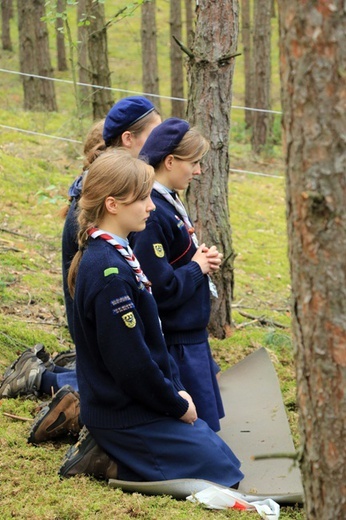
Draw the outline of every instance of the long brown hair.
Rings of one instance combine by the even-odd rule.
[[[105,143],[103,139],[103,130],[104,126],[105,118],[104,118],[94,123],[88,132],[86,138],[84,142],[83,153],[84,153],[83,170],[87,169],[96,157],[94,157],[94,150],[101,148],[105,149]]]
[[[83,183],[82,193],[79,203],[79,210],[78,221],[79,225],[78,242],[79,249],[72,261],[68,275],[68,285],[71,296],[73,297],[78,269],[88,237],[88,230],[93,227],[97,227],[104,216],[106,210],[105,205],[106,198],[110,196],[120,201],[126,201],[126,204],[130,204],[149,195],[154,181],[154,169],[142,161],[132,157],[127,150],[119,148],[115,150],[104,153],[91,164]]]
[[[181,160],[193,162],[194,161],[200,159],[208,152],[209,148],[209,143],[196,127],[193,127],[188,130],[172,153],[175,157]]]

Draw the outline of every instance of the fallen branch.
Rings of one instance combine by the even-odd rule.
[[[238,311],[241,316],[248,318],[252,320],[256,320],[259,324],[264,325],[270,325],[283,329],[287,329],[288,327],[272,320],[264,317],[263,316],[257,317],[241,311]]]
[[[235,326],[235,329],[241,329],[259,322],[257,321],[259,320],[255,319],[249,322],[244,322],[240,324]]]
[[[35,419],[31,418],[23,417],[12,414],[5,412],[3,412],[3,415],[8,417],[14,419],[22,421],[32,421]]]
[[[267,454],[257,455],[251,457],[252,460],[258,460],[277,459],[283,458],[288,459],[293,459],[291,460],[297,461],[299,457],[299,453],[275,453],[271,454]]]
[[[24,234],[14,231],[4,228],[0,228],[0,232],[3,232],[8,233],[13,235],[22,237],[26,238],[28,237]]]
[[[6,251],[21,252],[21,250],[17,249],[18,248],[10,247],[0,246],[1,251]]]
[[[25,320],[21,320],[19,321],[23,321],[28,324],[43,325],[49,326],[66,328],[66,323],[59,323],[51,321],[41,321]]]

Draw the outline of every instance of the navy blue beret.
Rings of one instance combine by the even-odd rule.
[[[190,129],[189,123],[185,120],[172,117],[174,118],[169,118],[153,129],[150,134],[140,152],[138,156],[149,164],[154,167],[162,161],[166,157],[173,152],[189,129]]]
[[[107,146],[109,145],[111,140],[120,135],[135,123],[144,117],[155,109],[155,107],[147,98],[140,96],[133,96],[124,98],[115,103],[106,116],[103,131],[103,138]]]

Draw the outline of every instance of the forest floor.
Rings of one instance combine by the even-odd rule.
[[[26,348],[42,341],[50,353],[60,352],[72,346],[66,325],[61,278],[61,236],[63,220],[60,214],[66,203],[67,188],[80,170],[81,159],[76,150],[66,143],[51,143],[36,137],[0,131],[0,173],[1,195],[0,232],[0,374]],[[211,339],[212,350],[223,371],[261,346],[268,350],[278,375],[294,441],[299,444],[295,398],[295,381],[289,308],[290,288],[286,236],[284,179],[232,173],[229,184],[229,199],[233,244],[236,253],[235,266],[235,290],[232,316],[233,324],[230,336],[223,340]],[[27,444],[27,436],[40,399],[17,398],[0,400],[1,491],[0,500],[0,519],[87,519],[91,518],[114,519],[144,518],[150,520],[159,519],[252,518],[254,514],[235,511],[207,511],[198,505],[165,497],[153,497],[123,493],[91,478],[83,477],[61,481],[57,472],[70,441],[49,443],[36,447]],[[258,171],[265,168],[267,173],[282,172],[282,160],[271,157],[256,161],[251,155],[247,162],[238,144],[239,161],[236,148],[232,158],[232,168]],[[282,507],[282,519],[304,519],[304,512],[298,507]]]

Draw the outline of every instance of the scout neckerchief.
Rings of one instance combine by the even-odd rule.
[[[183,220],[188,231],[197,249],[199,247],[198,240],[196,235],[195,230],[189,218],[185,207],[181,200],[176,192],[174,192],[174,196],[161,184],[157,181],[154,181],[153,188],[165,198],[177,211]],[[208,276],[210,292],[216,298],[218,298],[217,290],[215,285],[212,281],[209,275]]]
[[[173,205],[183,220],[188,231],[196,247],[198,248],[198,240],[196,235],[195,230],[188,216],[186,209],[181,200],[176,192],[173,192],[175,196],[169,191],[161,184],[157,181],[155,181],[153,187],[156,191],[162,195],[171,205]]]
[[[91,238],[95,239],[99,237],[105,240],[116,248],[119,252],[125,259],[131,267],[135,273],[138,281],[143,283],[149,292],[151,292],[150,285],[151,287],[151,283],[143,272],[137,259],[128,244],[127,249],[123,246],[113,237],[106,232],[98,228],[95,227],[88,230],[88,234]]]

